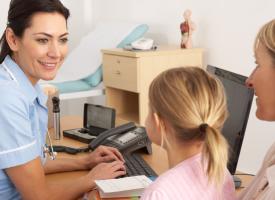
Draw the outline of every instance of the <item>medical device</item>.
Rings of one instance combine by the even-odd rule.
[[[54,128],[54,135],[56,140],[60,140],[61,138],[60,121],[60,111],[59,102],[60,102],[59,98],[55,96],[55,97],[52,98],[53,108],[53,112]]]
[[[52,144],[51,138],[49,132],[50,131],[47,131],[47,135],[49,143],[49,145],[45,144],[43,150],[44,157],[45,157],[47,153],[49,155],[51,160],[55,160],[56,158],[57,152],[55,152]]]

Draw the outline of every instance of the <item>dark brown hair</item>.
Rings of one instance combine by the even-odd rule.
[[[58,0],[11,0],[8,13],[7,26],[7,27],[11,28],[16,36],[20,38],[23,36],[25,29],[29,27],[30,25],[31,19],[34,14],[38,12],[54,13],[55,12],[59,13],[64,16],[67,22],[67,20],[70,15],[70,13],[68,9]],[[9,46],[6,40],[5,32],[4,32],[1,38],[0,43],[1,50],[0,51],[0,63],[2,63],[6,56],[12,54],[12,51]]]

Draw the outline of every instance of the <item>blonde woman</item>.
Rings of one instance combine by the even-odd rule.
[[[149,92],[149,101],[150,111],[146,120],[146,128],[151,141],[161,146],[167,151],[170,170],[158,177],[156,181],[148,187],[142,196],[141,200],[173,200],[177,199],[190,200],[208,200],[219,199],[228,200],[235,199],[235,194],[233,180],[227,168],[228,152],[228,146],[226,141],[220,131],[227,116],[226,98],[221,83],[202,69],[193,67],[170,69],[162,73],[152,82]]]
[[[247,80],[247,86],[255,89],[256,100],[257,106],[256,116],[261,120],[270,121],[275,121],[275,18],[262,27],[259,32],[255,42],[255,49],[256,67],[250,76]],[[259,200],[275,200],[275,142],[269,150],[266,155],[264,161],[260,170],[252,182],[246,190],[241,194],[240,199],[245,200],[250,200],[254,199]]]

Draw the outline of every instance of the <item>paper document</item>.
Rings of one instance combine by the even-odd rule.
[[[151,184],[152,182],[149,178],[143,175],[139,176],[135,176],[122,178],[116,179],[100,180],[96,180],[95,182],[98,188],[100,195],[101,198],[123,197],[127,197],[140,196],[145,188]]]

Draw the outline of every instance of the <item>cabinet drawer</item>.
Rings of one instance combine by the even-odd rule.
[[[105,86],[107,86],[125,90],[136,92],[138,92],[138,63],[137,58],[133,58],[129,57],[119,56],[104,54],[103,57],[103,79]]]

